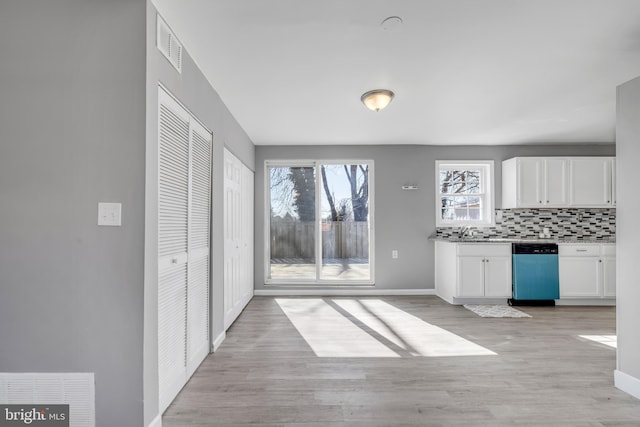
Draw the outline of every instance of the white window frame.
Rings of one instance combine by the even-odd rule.
[[[264,164],[264,231],[265,236],[264,243],[264,276],[266,285],[337,286],[343,287],[348,286],[375,286],[375,245],[374,196],[375,192],[374,175],[374,161],[370,159],[347,159],[311,160],[292,159],[290,160],[266,160]],[[321,202],[316,201],[315,235],[316,255],[316,279],[296,278],[287,279],[283,278],[274,279],[270,278],[270,220],[270,180],[269,167],[316,167],[315,191],[317,196],[324,191],[321,176],[319,172],[320,167],[324,165],[334,165],[337,164],[367,164],[369,168],[369,176],[368,180],[369,190],[369,274],[369,280],[344,280],[322,279],[320,274],[322,258],[321,253],[322,248],[321,231]]]
[[[495,199],[494,160],[470,160],[466,161],[456,160],[436,160],[435,165],[435,209],[436,227],[458,227],[463,226],[486,227],[495,225],[494,213]],[[482,204],[483,208],[481,212],[482,220],[448,220],[442,219],[441,209],[442,203],[442,197],[451,195],[442,193],[441,194],[440,171],[449,169],[467,170],[480,170],[481,174],[480,182],[481,188],[480,193],[473,196],[479,196],[483,202]]]

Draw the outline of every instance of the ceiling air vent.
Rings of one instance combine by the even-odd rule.
[[[182,58],[182,53],[183,47],[165,21],[157,14],[157,36],[156,43],[157,47],[175,68],[181,74]]]

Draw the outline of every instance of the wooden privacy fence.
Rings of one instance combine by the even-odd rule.
[[[368,222],[334,222],[322,223],[323,258],[369,258],[369,233]],[[315,255],[315,230],[313,222],[285,221],[281,222],[272,222],[270,230],[271,234],[270,251],[271,258],[306,258],[313,259]]]

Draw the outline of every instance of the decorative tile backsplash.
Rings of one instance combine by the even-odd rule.
[[[615,238],[616,228],[616,209],[570,209],[504,209],[496,210],[496,219],[500,211],[503,218],[492,227],[485,227],[473,228],[476,238],[537,238],[544,228],[548,228],[552,238],[590,239],[608,239]],[[436,231],[436,236],[443,237],[457,236],[459,228],[438,227]]]

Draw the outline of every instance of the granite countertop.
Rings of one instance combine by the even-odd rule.
[[[598,238],[592,237],[583,238],[571,237],[561,237],[541,238],[529,237],[531,238],[497,237],[468,236],[463,238],[452,236],[440,236],[433,234],[429,236],[429,240],[450,242],[453,243],[580,243],[611,244],[615,244],[615,237]]]

